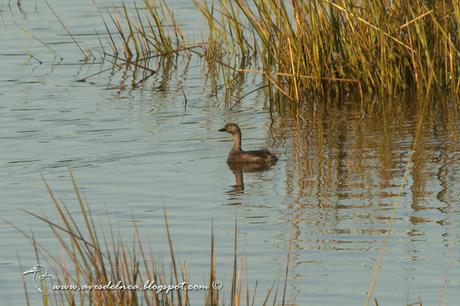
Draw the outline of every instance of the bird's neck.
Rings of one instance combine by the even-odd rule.
[[[239,133],[233,135],[233,142],[232,151],[241,151],[241,134]]]

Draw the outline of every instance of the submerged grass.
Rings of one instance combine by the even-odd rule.
[[[218,73],[224,80],[225,88],[231,90],[238,74],[260,74],[264,81],[270,98],[282,98],[297,102],[305,102],[309,94],[334,94],[353,93],[362,97],[366,94],[395,95],[402,91],[415,90],[426,95],[438,91],[458,93],[460,89],[460,73],[458,68],[460,61],[460,3],[454,0],[430,1],[420,0],[408,1],[304,0],[285,1],[281,0],[194,0],[197,11],[203,16],[208,28],[207,38],[199,42],[189,42],[176,19],[172,10],[165,0],[145,0],[142,12],[136,5],[134,17],[130,15],[125,7],[114,16],[109,13],[122,42],[111,37],[112,52],[116,54],[123,48],[126,60],[143,60],[155,54],[164,54],[163,56],[198,54],[208,66],[210,72]]]

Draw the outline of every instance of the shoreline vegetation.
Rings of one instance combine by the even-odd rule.
[[[28,233],[10,222],[5,221],[24,236],[31,244],[39,266],[49,267],[54,279],[51,286],[47,278],[34,279],[39,287],[34,289],[27,274],[22,276],[26,305],[30,305],[35,296],[41,296],[43,305],[168,305],[172,306],[191,305],[189,290],[181,290],[187,284],[196,285],[190,282],[187,262],[176,257],[165,208],[164,221],[169,253],[168,263],[157,260],[151,245],[145,245],[138,228],[134,225],[132,245],[122,240],[116,228],[111,222],[105,227],[98,226],[100,220],[94,219],[90,209],[76,182],[73,172],[69,170],[73,188],[79,209],[71,213],[67,205],[58,200],[48,183],[43,180],[58,217],[57,220],[25,210],[24,211],[49,227],[58,245],[64,251],[62,255],[39,242],[32,233]],[[233,263],[230,282],[221,282],[217,276],[214,229],[211,223],[209,263],[209,271],[206,283],[200,285],[209,288],[201,291],[204,299],[203,305],[285,305],[287,289],[289,250],[287,256],[285,272],[274,280],[265,292],[260,292],[257,281],[249,289],[249,277],[243,260],[239,258],[237,227],[235,222],[233,258]],[[166,284],[178,285],[176,289],[165,289]],[[21,272],[25,270],[18,255]],[[145,290],[133,290],[133,286],[138,286]],[[93,290],[84,290],[85,286],[96,288]],[[82,226],[76,219],[82,218]],[[263,303],[256,303],[256,299],[261,299]],[[82,290],[71,289],[76,286]],[[42,294],[36,291],[41,290]]]
[[[432,1],[426,0],[405,1],[305,0],[193,0],[194,6],[189,9],[204,21],[201,39],[193,38],[176,15],[174,6],[168,0],[138,0],[127,6],[122,2],[122,6],[102,6],[92,1],[101,18],[102,31],[94,31],[100,44],[97,49],[89,49],[80,44],[57,11],[45,0],[46,6],[81,53],[84,64],[95,58],[94,52],[101,52],[102,59],[113,64],[113,69],[138,70],[137,79],[132,82],[133,87],[140,86],[153,76],[163,73],[164,79],[180,66],[187,74],[190,57],[199,57],[204,65],[203,78],[221,82],[227,106],[236,104],[248,95],[263,89],[271,104],[279,109],[289,105],[304,105],[314,103],[316,97],[340,100],[347,98],[362,103],[410,94],[417,101],[440,95],[447,97],[457,96],[460,90],[460,3],[455,0]],[[63,60],[62,56],[46,42],[30,31],[23,29],[28,36],[48,49],[55,56]],[[239,91],[248,78],[256,81],[244,95]],[[111,69],[107,68],[78,80],[83,82]],[[17,7],[23,13],[23,5],[18,0]],[[28,55],[41,63],[32,53]]]
[[[310,96],[337,96],[354,95],[361,100],[369,96],[394,96],[404,92],[413,92],[426,97],[434,93],[457,94],[460,90],[460,3],[454,0],[436,1],[376,1],[326,0],[291,1],[275,0],[194,0],[196,11],[206,19],[207,29],[202,42],[191,41],[174,14],[174,9],[164,0],[144,1],[142,8],[136,6],[131,12],[124,6],[101,15],[109,37],[110,47],[101,44],[105,56],[138,68],[149,74],[158,73],[148,65],[153,58],[170,59],[178,55],[188,57],[196,55],[202,58],[207,68],[207,72],[219,75],[229,92],[248,75],[255,75],[263,80],[263,85],[258,88],[266,91],[271,101],[282,102],[306,103]],[[109,23],[115,25],[116,33],[110,33]]]

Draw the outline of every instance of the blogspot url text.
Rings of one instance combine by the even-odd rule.
[[[52,288],[55,291],[65,290],[78,291],[92,291],[115,290],[133,290],[137,291],[142,290],[150,290],[159,293],[165,292],[166,294],[172,291],[197,291],[213,289],[214,290],[220,290],[223,286],[221,281],[215,280],[210,285],[206,285],[190,284],[187,282],[180,282],[176,284],[159,284],[153,281],[146,281],[143,285],[135,284],[125,284],[121,281],[115,282],[110,281],[105,284],[97,284],[93,285],[83,284],[79,285],[75,284],[65,284],[53,285]]]

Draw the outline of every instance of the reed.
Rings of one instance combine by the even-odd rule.
[[[9,223],[27,238],[34,248],[38,262],[53,267],[53,273],[56,278],[55,284],[79,284],[104,285],[111,281],[115,283],[120,281],[124,284],[138,284],[142,286],[148,280],[153,281],[157,284],[176,284],[189,281],[185,263],[181,264],[175,253],[166,211],[163,212],[169,252],[169,272],[147,247],[140,234],[138,228],[134,226],[133,243],[130,247],[120,238],[111,223],[105,228],[97,227],[95,220],[77,185],[74,175],[70,172],[74,192],[79,209],[73,213],[56,197],[48,183],[44,181],[55,210],[58,216],[58,221],[29,211],[24,211],[48,225],[64,253],[64,259],[35,239],[33,235],[26,232],[13,224]],[[43,287],[42,305],[171,305],[191,305],[188,290],[175,290],[158,292],[154,290],[70,290],[50,292],[50,288]],[[204,297],[203,305],[254,305],[255,291],[243,290],[243,268],[239,262],[237,244],[237,227],[235,222],[235,238],[232,277],[229,284],[222,284],[224,291],[209,289]],[[209,277],[207,285],[211,288],[214,281],[218,280],[216,270],[215,240],[213,226],[211,226],[211,239]],[[276,297],[271,297],[272,288],[261,298],[265,301],[259,305],[266,305],[270,298],[276,304]],[[23,278],[26,301],[26,305],[30,303],[30,294],[38,294],[32,289],[27,289]],[[226,285],[229,289],[229,296],[224,296]],[[75,220],[76,215],[83,221]],[[242,300],[246,294],[246,303]]]
[[[458,1],[361,1],[293,0],[289,1],[275,0],[264,1],[260,0],[237,0],[233,1],[220,1],[223,8],[230,7],[244,17],[243,22],[235,23],[228,10],[216,17],[216,23],[230,27],[233,33],[245,32],[252,35],[252,40],[244,40],[247,50],[260,50],[259,70],[255,71],[240,69],[242,73],[259,73],[265,76],[266,81],[278,92],[293,101],[300,102],[307,92],[320,93],[336,92],[340,90],[391,95],[410,89],[416,89],[425,93],[440,89],[444,89],[457,93],[459,88],[460,81],[458,69],[459,55],[460,6]],[[233,40],[233,55],[246,56],[245,52],[237,48],[243,41],[236,36]]]
[[[172,10],[165,1],[147,1],[143,2],[147,13],[143,15],[136,6],[136,18],[130,17],[126,9],[119,13],[121,19],[112,18],[120,35],[126,58],[131,59],[134,53],[138,60],[149,54],[195,54],[202,57],[210,70],[218,71],[229,90],[239,74],[258,74],[264,81],[271,98],[282,98],[299,103],[306,101],[309,94],[327,94],[386,95],[391,96],[409,90],[415,90],[426,95],[441,91],[458,94],[460,87],[460,75],[458,67],[460,62],[460,3],[454,0],[430,1],[421,0],[409,1],[397,0],[393,1],[319,0],[194,0],[198,12],[203,16],[208,28],[204,41],[190,42],[176,20]],[[226,69],[214,69],[220,65]]]

